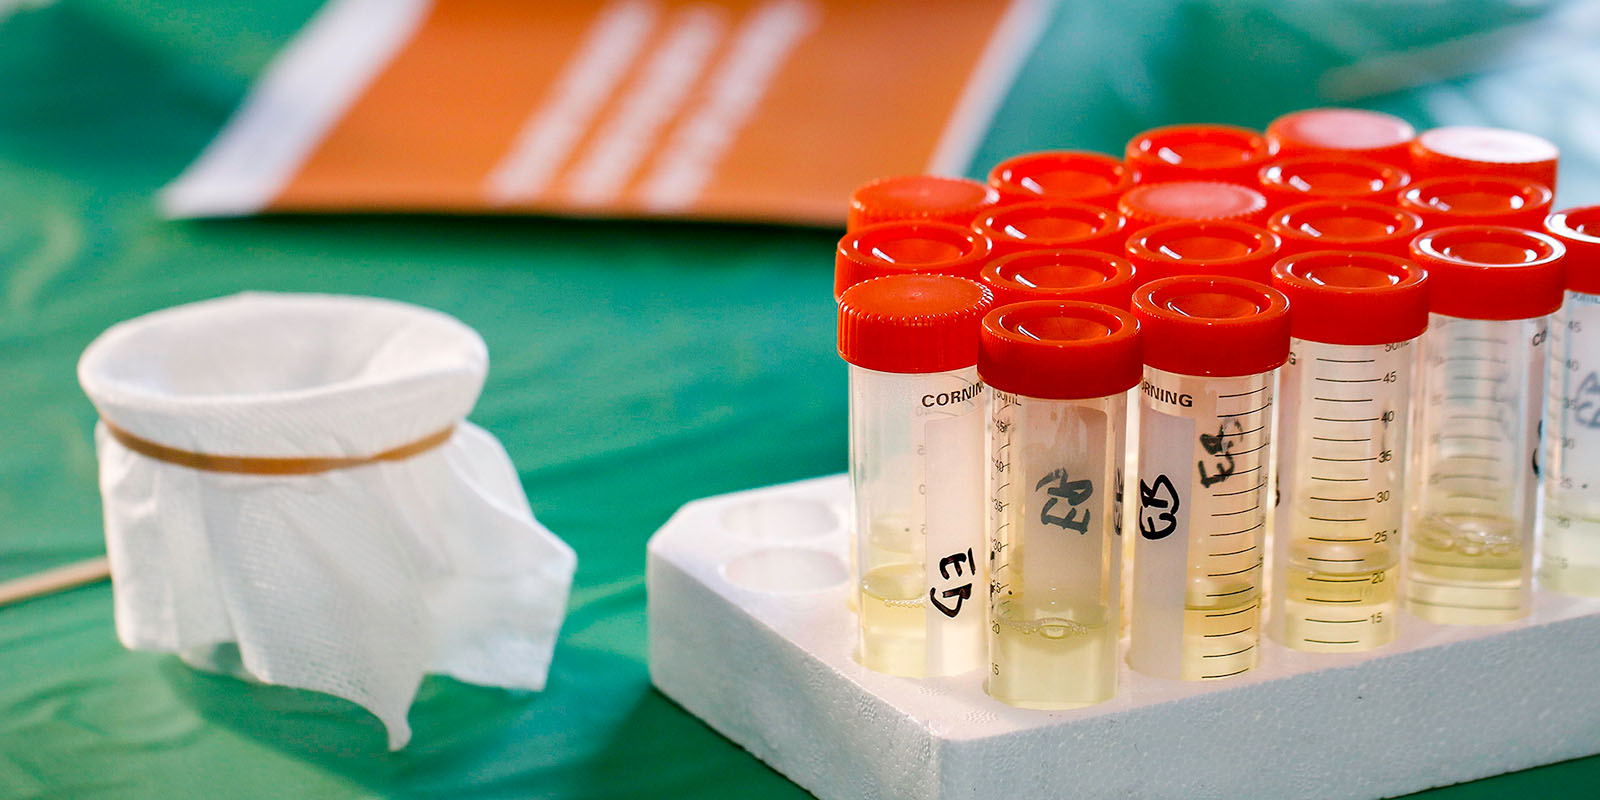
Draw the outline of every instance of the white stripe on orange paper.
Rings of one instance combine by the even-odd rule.
[[[1045,0],[1013,0],[991,34],[980,60],[975,66],[940,138],[926,170],[930,174],[962,175],[988,128],[1008,89],[1049,24],[1053,5]]]
[[[486,178],[490,202],[501,205],[532,200],[544,191],[591,126],[593,120],[641,52],[660,15],[660,4],[639,0],[611,3],[602,9],[573,58],[554,85],[550,99],[533,112],[504,157]]]
[[[719,64],[704,98],[691,115],[681,122],[641,189],[643,206],[654,212],[674,212],[690,208],[711,179],[722,156],[764,96],[774,76],[798,43],[814,29],[823,11],[817,4],[800,0],[781,0],[760,6],[741,24],[728,55]]]
[[[168,217],[247,215],[265,209],[350,107],[411,39],[429,12],[431,0],[335,0],[320,9],[299,35],[276,57],[248,98],[196,161],[160,193],[161,208]]]
[[[647,155],[656,148],[662,130],[679,112],[723,36],[726,25],[724,10],[711,5],[692,5],[675,13],[664,37],[624,95],[614,115],[602,124],[593,143],[570,171],[568,198],[579,205],[598,206],[614,202]]]

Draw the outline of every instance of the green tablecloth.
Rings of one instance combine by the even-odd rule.
[[[90,406],[75,386],[75,359],[90,339],[112,322],[169,305],[249,289],[349,292],[395,297],[450,312],[484,334],[493,365],[475,420],[505,441],[539,518],[578,550],[580,570],[546,692],[520,694],[429,678],[410,714],[416,737],[405,752],[386,753],[379,723],[353,706],[309,693],[260,687],[191,671],[169,656],[125,652],[114,639],[110,587],[102,584],[0,610],[0,796],[272,797],[398,795],[600,797],[643,796],[799,797],[804,793],[650,689],[646,667],[644,541],[677,507],[696,497],[843,470],[845,446],[844,370],[832,351],[831,231],[738,226],[356,216],[175,223],[157,217],[151,194],[199,152],[267,61],[314,9],[314,0],[191,6],[171,0],[79,0],[19,12],[0,24],[0,473],[0,580],[102,552]],[[1207,119],[1259,126],[1282,111],[1320,102],[1318,80],[1328,68],[1506,25],[1526,39],[1562,28],[1538,20],[1550,10],[1500,1],[1418,5],[1400,12],[1377,1],[1328,7],[1264,2],[1119,4],[1117,13],[1072,5],[1062,11],[1003,108],[971,171],[1025,149],[1070,145],[1116,151],[1131,133],[1156,124]],[[1479,121],[1528,128],[1570,145],[1579,132],[1572,108],[1600,109],[1575,53],[1554,47],[1543,55],[1497,60],[1504,36],[1465,50],[1498,70],[1362,102],[1426,123]],[[1588,759],[1437,792],[1439,798],[1566,791],[1600,780],[1600,759]],[[1595,202],[1596,165],[1569,146],[1561,203]],[[1447,52],[1428,56],[1430,68],[1457,70]]]

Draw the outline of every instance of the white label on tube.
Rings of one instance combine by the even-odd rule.
[[[1028,500],[1017,523],[1023,526],[1022,595],[1038,599],[1057,592],[1073,602],[1088,605],[1087,598],[1096,598],[1107,581],[1105,550],[1108,532],[1114,529],[1115,519],[1095,510],[1103,507],[1102,498],[1115,493],[1115,488],[1106,484],[1106,415],[1094,408],[1044,401],[1019,416],[1027,425],[1019,437],[1023,444],[1017,477],[1027,482]]]
[[[1543,419],[1548,364],[1545,345],[1549,336],[1549,316],[1537,320],[1530,342],[1532,352],[1524,405],[1525,438],[1529,451],[1523,456],[1531,461],[1532,468],[1524,470],[1525,480],[1521,495],[1526,498],[1522,505],[1522,574],[1523,608],[1527,608],[1532,589],[1532,574],[1535,552],[1535,534],[1538,518],[1541,442],[1540,436]]]
[[[924,427],[926,449],[925,466],[927,613],[927,651],[926,674],[931,676],[960,674],[984,665],[987,641],[983,627],[989,589],[984,573],[986,559],[983,546],[984,524],[985,465],[981,383],[975,383],[943,396],[961,399],[940,408],[950,414],[930,417]]]
[[[1196,439],[1194,419],[1156,412],[1150,397],[1145,398],[1141,418],[1139,476],[1135,489],[1136,515],[1128,531],[1137,537],[1134,564],[1134,583],[1129,660],[1132,667],[1148,674],[1177,678],[1180,671],[1188,578],[1189,521],[1193,499],[1188,496],[1194,466],[1191,443]]]

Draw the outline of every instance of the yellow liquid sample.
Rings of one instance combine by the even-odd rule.
[[[885,516],[871,521],[865,544],[867,548],[866,563],[875,565],[905,563],[917,560],[921,556],[914,556],[913,550],[917,540],[913,536],[913,527],[908,516]],[[854,533],[851,538],[849,555],[852,574],[857,574],[860,568],[859,533]],[[859,591],[851,591],[847,599],[847,607],[854,613],[858,613],[861,600]]]
[[[1422,519],[1412,539],[1407,567],[1407,609],[1421,619],[1442,624],[1495,624],[1517,620],[1526,615],[1527,587],[1522,573],[1523,554],[1514,523],[1501,517],[1443,515]]]
[[[865,666],[875,671],[906,677],[924,677],[926,670],[926,618],[923,565],[919,563],[900,563],[876,568],[862,575],[859,618],[860,632],[858,659]]]
[[[1587,518],[1576,514],[1564,513],[1558,508],[1548,505],[1544,520],[1539,581],[1544,588],[1568,594],[1600,598],[1600,520]]]
[[[1219,604],[1205,607],[1187,606],[1184,612],[1183,658],[1180,667],[1180,677],[1185,680],[1220,679],[1240,674],[1254,668],[1258,664],[1261,609],[1260,588],[1253,585],[1241,585],[1233,594],[1217,598]]]
[[[1310,652],[1355,652],[1379,647],[1392,641],[1396,635],[1397,619],[1396,570],[1392,568],[1369,573],[1343,574],[1319,573],[1291,566],[1286,571],[1282,644],[1292,649]]]
[[[1017,707],[1048,710],[1070,709],[1100,702],[1112,698],[1116,684],[1117,635],[1104,608],[1078,610],[1047,605],[1029,609],[1016,596],[999,603],[990,624],[991,669],[985,687],[990,696]]]

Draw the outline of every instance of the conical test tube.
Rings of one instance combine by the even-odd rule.
[[[1530,612],[1537,476],[1535,464],[1544,389],[1549,316],[1562,304],[1562,244],[1548,235],[1509,227],[1461,225],[1419,235],[1412,245],[1414,259],[1429,272],[1431,316],[1424,347],[1416,422],[1410,450],[1409,524],[1405,547],[1405,587],[1408,611],[1428,621],[1451,624],[1492,624],[1515,620]]]
[[[1110,699],[1115,692],[1121,592],[1123,470],[1127,392],[1139,382],[1141,371],[1138,324],[1127,311],[1093,303],[1045,300],[1001,306],[986,316],[980,342],[979,371],[989,388],[990,530],[990,663],[985,685],[989,695],[1014,706],[1043,709],[1071,708]]]
[[[1398,571],[1405,507],[1404,467],[1419,340],[1428,323],[1427,277],[1413,262],[1392,256],[1344,251],[1316,251],[1283,259],[1274,268],[1273,285],[1288,297],[1292,308],[1290,357],[1280,374],[1281,402],[1271,625],[1274,639],[1293,649],[1317,652],[1344,652],[1370,649],[1393,641],[1398,623]]]
[[[1138,506],[1130,531],[1136,531],[1129,663],[1136,670],[1162,678],[1217,679],[1244,673],[1257,665],[1263,594],[1263,539],[1267,513],[1275,370],[1287,360],[1289,346],[1288,302],[1276,289],[1238,278],[1183,276],[1153,281],[1135,292],[1132,310],[1140,322],[1146,368],[1141,388]]]
[[[1600,205],[1558,212],[1549,218],[1546,229],[1567,246],[1565,302],[1552,323],[1547,409],[1544,435],[1546,467],[1539,578],[1544,587],[1571,594],[1600,597]]]
[[[838,350],[850,366],[850,470],[855,524],[859,637],[858,660],[872,670],[910,677],[956,675],[981,666],[985,652],[983,389],[977,373],[978,328],[993,299],[988,289],[970,280],[944,275],[896,275],[868,280],[848,288],[839,299]]]

